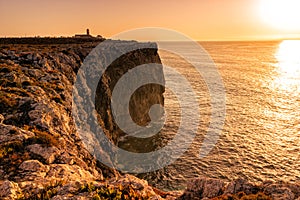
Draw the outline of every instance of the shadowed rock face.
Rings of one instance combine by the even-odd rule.
[[[156,48],[149,48],[147,49],[140,49],[124,54],[113,62],[107,69],[103,75],[98,85],[95,102],[96,102],[96,109],[101,117],[101,123],[108,132],[111,133],[109,137],[117,144],[118,144],[121,137],[127,135],[118,126],[114,119],[110,102],[111,102],[113,89],[121,77],[132,69],[143,64],[155,63],[160,64],[161,62]],[[130,120],[140,126],[147,126],[151,120],[149,114],[150,107],[155,104],[164,105],[164,99],[163,95],[164,91],[164,87],[157,84],[147,84],[140,87],[132,94],[129,102],[129,106]],[[149,143],[153,142],[153,137],[145,139],[139,139],[132,137],[127,137],[128,144],[132,148],[128,148],[128,150],[140,151],[142,147],[146,152],[145,145],[147,143],[151,146]],[[163,69],[161,68],[152,68],[149,73],[142,75],[137,75],[138,78],[143,79],[143,76],[152,76],[154,79],[159,80],[164,83]],[[126,90],[128,85],[124,85],[122,90]],[[119,115],[125,115],[125,112],[118,112]],[[121,145],[124,148],[126,142],[123,141]],[[131,42],[127,45],[137,45]],[[135,139],[134,144],[130,143]],[[155,114],[160,115],[160,112]],[[152,148],[155,148],[155,143]],[[157,116],[158,118],[163,116]]]

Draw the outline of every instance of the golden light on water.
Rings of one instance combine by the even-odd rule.
[[[293,74],[299,72],[300,68],[300,40],[284,40],[280,45],[277,53],[276,56],[281,71],[289,74]]]
[[[277,52],[275,56],[278,62],[277,68],[278,76],[274,81],[274,85],[275,84],[277,89],[282,89],[290,91],[299,91],[300,89],[300,40],[285,40],[280,44]]]
[[[271,74],[270,85],[271,92],[266,101],[269,102],[264,105],[264,113],[266,118],[270,120],[267,121],[263,126],[273,132],[272,137],[272,144],[286,148],[293,148],[294,143],[299,146],[299,107],[300,103],[299,99],[300,89],[300,40],[285,40],[280,43],[277,50],[274,55],[277,62],[274,66],[274,70]],[[290,159],[297,159],[297,157],[293,157]],[[286,156],[283,152],[282,156]]]

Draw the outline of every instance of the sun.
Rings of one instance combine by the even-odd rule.
[[[300,30],[300,11],[299,13],[300,5],[300,1],[298,0],[261,0],[260,7],[260,14],[263,20],[268,24],[274,27],[275,28],[282,30],[291,31]]]

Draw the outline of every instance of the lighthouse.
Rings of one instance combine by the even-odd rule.
[[[90,35],[90,30],[88,29],[86,29],[86,34],[75,34],[75,36],[73,37],[78,38],[90,38],[94,37]]]

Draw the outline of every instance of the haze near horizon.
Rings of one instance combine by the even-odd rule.
[[[200,1],[192,0],[187,2],[163,1],[154,0],[152,1],[141,1],[133,0],[123,1],[119,0],[113,1],[109,1],[105,0],[101,1],[92,0],[87,2],[80,0],[68,1],[48,0],[44,1],[32,0],[25,1],[17,0],[8,1],[0,0],[0,16],[2,19],[0,23],[1,28],[0,33],[0,37],[49,36],[72,36],[77,33],[84,33],[87,27],[91,30],[91,34],[95,36],[99,34],[107,38],[124,31],[137,28],[150,27],[159,27],[171,29],[181,32],[196,40],[265,40],[287,38],[300,38],[300,16],[296,8],[299,8],[300,2],[296,0],[229,0],[225,1],[213,0],[206,0]],[[149,36],[145,36],[145,38],[140,38],[147,40]]]

